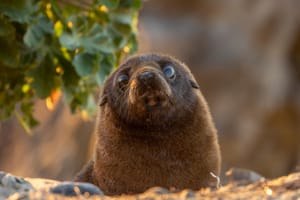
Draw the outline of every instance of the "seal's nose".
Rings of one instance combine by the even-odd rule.
[[[138,77],[139,80],[143,82],[146,82],[150,80],[154,79],[155,75],[155,73],[150,71],[145,71],[141,73]]]

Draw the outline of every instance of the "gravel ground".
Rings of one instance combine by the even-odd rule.
[[[38,199],[52,200],[57,199],[88,199],[119,200],[172,200],[178,199],[182,200],[187,199],[233,199],[254,199],[296,199],[294,200],[300,199],[300,172],[281,177],[271,180],[260,179],[260,180],[246,182],[233,180],[229,181],[229,183],[215,190],[209,189],[202,189],[198,191],[194,191],[186,189],[178,192],[174,192],[163,188],[157,187],[151,188],[142,194],[132,195],[126,195],[111,197],[103,195],[90,195],[86,192],[82,192],[81,195],[69,197],[57,194],[54,194],[49,191],[59,184],[66,185],[74,185],[74,192],[79,194],[82,188],[86,189],[89,191],[94,191],[93,186],[87,185],[82,186],[71,182],[64,182],[62,183],[54,180],[26,178],[17,177],[0,171],[0,200],[5,199],[13,200]]]

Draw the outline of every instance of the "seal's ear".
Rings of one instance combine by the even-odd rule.
[[[107,94],[102,94],[102,96],[100,98],[99,102],[99,106],[102,106],[106,104],[108,100]]]
[[[198,89],[200,88],[198,84],[195,80],[189,80],[190,83],[193,88]]]

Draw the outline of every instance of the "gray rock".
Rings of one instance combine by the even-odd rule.
[[[7,173],[4,177],[3,175],[1,182],[4,187],[9,188],[15,190],[19,192],[27,192],[32,189],[33,189],[32,185],[28,182],[25,179],[8,174]]]
[[[261,175],[256,172],[246,169],[236,168],[232,168],[226,172],[226,176],[228,180],[228,181],[233,182],[240,183],[241,185],[245,185],[253,183],[258,181],[262,181],[266,179]]]
[[[0,172],[0,184],[2,184],[2,178],[7,174],[5,172],[1,171]]]
[[[0,200],[5,199],[12,195],[16,193],[26,193],[33,189],[32,185],[29,182],[22,178],[17,177],[7,173],[1,172],[0,173]]]
[[[104,194],[98,187],[94,185],[89,183],[77,182],[76,183],[72,182],[64,182],[50,189],[50,192],[56,194],[60,194],[66,196],[71,196],[86,195],[86,194],[90,196],[93,195],[104,195]]]

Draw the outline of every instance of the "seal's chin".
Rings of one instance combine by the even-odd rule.
[[[138,96],[138,101],[139,103],[145,105],[143,106],[147,108],[147,110],[151,110],[157,108],[162,108],[167,106],[169,101],[169,100],[168,96],[164,93],[160,91],[153,91],[151,92],[147,92],[139,97]]]
[[[134,82],[134,87],[130,87],[129,96],[129,103],[131,108],[133,108],[139,112],[136,113],[143,114],[141,113],[147,114],[145,113],[155,112],[156,110],[163,111],[161,110],[167,111],[172,103],[171,100],[171,94],[169,86],[165,84],[158,84],[154,87],[137,83],[136,85]]]
[[[129,103],[131,108],[136,108],[134,109],[138,111],[139,114],[145,113],[143,114],[149,114],[158,111],[166,111],[170,108],[171,102],[170,98],[164,91],[160,90],[147,90],[143,93],[142,93],[134,91],[130,92],[130,101]]]
[[[134,97],[135,101],[132,103],[127,104],[129,113],[136,113],[129,118],[125,118],[127,124],[135,125],[133,127],[142,127],[147,126],[149,130],[155,130],[158,128],[162,128],[165,124],[170,122],[170,117],[174,111],[174,107],[171,102],[170,98],[164,93],[160,91],[152,91],[150,92],[148,91],[142,95]]]
[[[155,70],[151,68],[147,67],[148,68],[142,68],[142,70],[138,71],[134,78],[131,80],[129,90],[129,103],[131,108],[135,108],[139,114],[153,112],[156,110],[166,110],[170,107],[171,101],[172,91],[169,84],[161,74]]]

